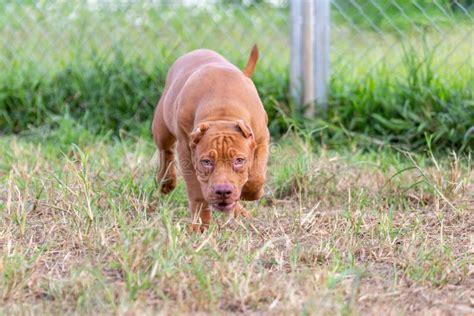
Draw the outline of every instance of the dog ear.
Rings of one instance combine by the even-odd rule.
[[[200,123],[192,132],[190,136],[191,136],[191,147],[195,147],[199,142],[201,140],[205,133],[209,128],[209,124],[205,123]]]
[[[237,120],[236,122],[238,127],[246,139],[247,138],[253,138],[254,136],[253,132],[251,128],[245,121],[241,120]]]

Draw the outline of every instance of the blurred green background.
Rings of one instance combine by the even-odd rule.
[[[474,143],[474,125],[473,76],[474,62],[473,1],[353,1],[345,0],[331,1],[331,86],[328,113],[318,113],[312,118],[303,117],[288,95],[290,54],[288,3],[277,1],[251,1],[185,2],[151,1],[120,2],[90,1],[14,1],[0,4],[0,133],[24,135],[65,132],[78,125],[93,134],[105,135],[112,138],[122,133],[150,137],[149,127],[154,108],[161,94],[167,70],[177,57],[193,49],[204,47],[216,50],[238,66],[243,67],[253,44],[258,43],[262,56],[253,78],[269,116],[272,135],[277,138],[291,129],[309,131],[315,141],[336,146],[350,144],[373,146],[384,142],[410,149],[425,148],[427,144],[438,150],[471,150]]]

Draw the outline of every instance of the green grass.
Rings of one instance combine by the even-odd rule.
[[[443,1],[443,8],[449,11],[448,18],[439,7],[420,1],[421,5],[442,31],[423,26],[421,33],[401,22],[405,18],[392,6],[378,3],[405,35],[402,39],[377,18],[379,10],[371,5],[366,8],[382,34],[375,32],[373,26],[366,26],[357,8],[347,2],[337,2],[347,16],[338,15],[334,5],[334,19],[332,51],[332,72],[329,111],[326,116],[317,113],[317,119],[303,120],[288,96],[288,72],[289,58],[287,9],[258,5],[246,8],[239,6],[220,6],[211,8],[145,7],[141,5],[124,5],[100,10],[75,3],[44,3],[36,8],[25,1],[3,5],[0,15],[2,38],[0,45],[0,63],[3,67],[0,77],[0,133],[27,133],[31,128],[56,127],[65,116],[83,125],[96,134],[111,133],[118,136],[122,132],[144,135],[162,90],[167,70],[174,59],[191,49],[205,47],[216,49],[239,66],[243,66],[253,42],[260,45],[261,57],[254,79],[270,119],[270,130],[277,138],[294,126],[317,130],[317,139],[324,138],[326,145],[350,144],[352,138],[363,139],[368,138],[394,144],[409,150],[426,148],[428,138],[434,150],[446,151],[453,150],[468,152],[474,144],[474,118],[472,49],[472,27],[466,14],[458,11],[452,13]],[[420,26],[432,23],[417,7],[402,5],[407,15]],[[203,29],[202,20],[211,22]]]
[[[309,135],[288,135],[272,146],[266,198],[258,203],[246,203],[254,218],[230,220],[221,214],[215,214],[210,230],[201,235],[189,233],[190,218],[183,183],[169,196],[159,196],[154,180],[156,165],[155,149],[150,137],[125,136],[121,139],[96,134],[63,118],[58,129],[37,131],[21,137],[9,136],[0,139],[0,313],[153,313],[159,310],[165,313],[205,313],[252,312],[281,314],[322,313],[409,313],[414,309],[423,312],[461,312],[469,308],[470,267],[473,263],[469,250],[469,229],[472,225],[473,178],[471,157],[453,155],[442,158],[400,151],[388,147],[366,151],[342,147],[334,151],[312,146]],[[432,306],[425,298],[438,302]]]

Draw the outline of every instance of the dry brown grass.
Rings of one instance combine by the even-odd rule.
[[[474,238],[474,179],[469,157],[451,156],[437,159],[385,150],[365,153],[358,152],[314,150],[308,145],[294,138],[273,148],[267,199],[258,203],[248,203],[254,218],[228,222],[225,216],[219,215],[209,231],[201,235],[190,234],[187,230],[189,219],[182,182],[171,196],[161,197],[155,191],[153,149],[152,143],[141,140],[112,143],[97,142],[68,148],[65,155],[60,155],[57,143],[4,138],[0,143],[0,313],[153,313],[160,310],[163,314],[187,313],[346,314],[474,314]]]

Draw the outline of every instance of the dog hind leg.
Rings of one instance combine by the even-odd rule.
[[[154,139],[159,151],[160,163],[157,172],[157,180],[160,187],[160,191],[164,194],[170,193],[177,185],[177,175],[175,157],[175,148],[176,138],[168,129],[164,121],[161,104],[159,104],[153,123],[153,131]]]

